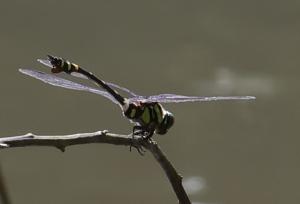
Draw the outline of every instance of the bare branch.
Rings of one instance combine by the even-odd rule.
[[[189,204],[191,203],[182,185],[182,177],[178,174],[176,170],[172,164],[167,158],[158,145],[155,141],[152,141],[151,144],[149,143],[144,147],[149,150],[153,155],[165,172],[169,180],[172,185],[173,189],[175,192],[180,204]]]
[[[5,204],[11,204],[11,201],[8,193],[7,186],[5,181],[5,177],[2,171],[2,169],[0,166],[0,198],[1,202],[0,203]]]
[[[36,135],[29,133],[25,135],[9,137],[0,138],[0,149],[5,149],[17,147],[36,146],[50,146],[55,147],[64,152],[67,146],[84,144],[97,143],[104,143],[108,144],[128,146],[132,146],[138,149],[139,151],[141,147],[149,150],[165,172],[176,194],[180,204],[189,204],[191,203],[182,185],[182,177],[178,174],[176,170],[161,150],[156,142],[152,140],[146,140],[140,137],[132,137],[132,135],[122,135],[118,134],[108,133],[108,131],[100,131],[92,133],[82,133],[69,135],[51,136],[42,136]]]

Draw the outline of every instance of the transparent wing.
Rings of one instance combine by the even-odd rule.
[[[53,68],[53,66],[50,62],[49,60],[45,59],[37,59],[37,61],[44,65],[49,67],[52,68]]]
[[[48,74],[38,71],[27,69],[19,69],[20,72],[24,74],[40,80],[46,83],[50,84],[54,86],[62,87],[68,89],[83,91],[85,91],[101,95],[107,98],[113,102],[117,104],[119,104],[112,96],[105,91],[100,90],[93,88],[77,83],[58,77],[57,77],[52,74]]]
[[[190,102],[205,102],[210,101],[229,100],[252,100],[256,98],[253,96],[212,96],[208,97],[204,96],[187,96],[171,94],[159,94],[161,95],[156,95],[147,97],[143,97],[141,96],[130,98],[129,100],[133,102],[138,102],[136,101],[145,102],[150,102],[167,103],[171,103]]]
[[[137,97],[140,96],[136,94],[128,89],[124,87],[122,87],[118,85],[108,82],[106,83],[111,87],[116,88],[125,92],[131,96],[132,97]]]
[[[138,95],[128,89],[124,87],[122,87],[118,85],[111,83],[108,82],[107,84],[112,87],[115,88],[116,88],[125,92],[131,96],[131,97],[135,97],[138,96]],[[45,59],[38,59],[37,61],[44,65],[49,67],[52,68],[53,68],[53,67],[49,60]],[[79,73],[73,72],[72,71],[71,75],[79,78],[87,79],[89,78],[84,75]]]

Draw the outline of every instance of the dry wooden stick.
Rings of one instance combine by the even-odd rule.
[[[158,162],[166,174],[178,199],[180,204],[189,204],[191,203],[182,185],[182,177],[178,174],[176,170],[166,156],[162,151],[158,145],[154,140],[146,140],[140,137],[132,137],[132,135],[122,135],[118,134],[108,133],[108,131],[99,131],[92,133],[82,133],[69,135],[51,136],[43,136],[35,135],[31,133],[24,135],[19,136],[7,137],[0,138],[0,149],[7,149],[16,147],[37,146],[51,146],[55,147],[64,152],[67,146],[84,144],[97,143],[103,143],[116,145],[131,146],[135,147],[140,152],[141,149],[144,148],[150,151]]]
[[[8,192],[5,180],[4,175],[2,171],[2,169],[0,166],[0,201],[1,201],[0,203],[5,204],[11,204],[11,202]]]

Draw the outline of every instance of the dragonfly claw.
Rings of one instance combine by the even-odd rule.
[[[132,133],[132,137],[130,147],[130,153],[132,149],[132,147],[136,148],[136,149],[141,156],[144,156],[144,153],[147,151],[143,148],[142,141],[141,142],[140,138],[136,138],[134,137],[137,135],[133,134]],[[142,140],[144,138],[142,137],[141,137]]]

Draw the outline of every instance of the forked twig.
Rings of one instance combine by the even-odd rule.
[[[108,133],[108,131],[100,131],[92,133],[82,133],[69,135],[51,136],[43,136],[35,135],[31,133],[24,135],[19,136],[7,137],[0,138],[0,149],[7,149],[16,147],[37,146],[50,146],[55,147],[64,152],[67,147],[73,145],[87,144],[94,143],[103,143],[116,145],[131,146],[135,147],[138,151],[142,147],[150,151],[158,162],[166,174],[178,199],[180,204],[189,204],[191,203],[182,185],[182,177],[178,174],[176,170],[166,156],[162,151],[158,145],[154,140],[146,140],[140,137],[134,137],[134,138],[130,135],[122,135],[118,134]]]

